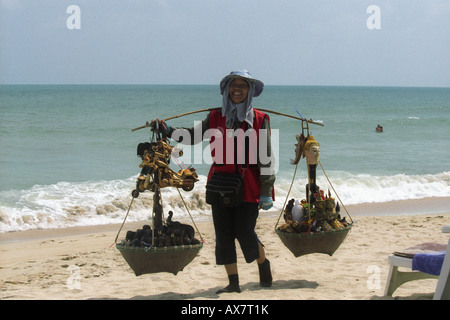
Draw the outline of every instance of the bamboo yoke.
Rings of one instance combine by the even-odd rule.
[[[303,118],[282,113],[270,110],[258,108],[256,109],[263,112],[271,113],[303,121],[317,125],[324,126],[324,124]],[[173,119],[185,116],[192,114],[203,112],[206,112],[214,110],[219,108],[206,108],[208,109],[203,109],[189,112],[181,114],[166,118],[161,120],[166,121]],[[152,126],[150,125],[152,124],[147,121],[145,125],[131,129],[134,131],[145,128]]]

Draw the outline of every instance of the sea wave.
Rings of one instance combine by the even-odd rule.
[[[318,177],[316,182],[319,187],[326,192],[330,191],[333,197],[337,197],[345,204],[375,203],[401,200],[420,199],[430,197],[450,197],[450,171],[437,174],[413,175],[398,174],[390,176],[377,176],[366,174],[360,174],[356,175],[345,172],[331,172],[326,176]],[[307,180],[305,179],[297,181],[293,186],[290,194],[300,198],[305,197],[305,187]],[[288,181],[284,180],[277,185],[282,189],[281,195],[286,196]]]
[[[136,175],[124,180],[75,182],[61,182],[50,185],[37,185],[27,190],[13,190],[0,192],[0,233],[7,232],[34,229],[62,228],[76,226],[96,225],[122,222],[129,208],[132,199],[131,192],[135,188]],[[321,189],[342,201],[345,205],[352,204],[426,198],[427,197],[450,197],[450,171],[437,174],[377,176],[362,174],[357,175],[346,172],[334,171],[327,173],[331,185],[326,176],[318,176],[317,183]],[[192,217],[210,215],[210,207],[205,201],[204,193],[206,182],[206,176],[199,176],[200,180],[195,185],[194,190],[187,192],[171,188],[162,189],[162,201],[164,212],[173,211],[175,217],[187,217],[188,213],[184,205],[185,202]],[[277,179],[275,186],[276,200],[272,210],[281,210],[286,198],[305,198],[306,177],[295,180],[290,191],[291,179],[281,177]],[[152,193],[147,191],[133,201],[127,221],[147,221],[151,218],[153,203]]]

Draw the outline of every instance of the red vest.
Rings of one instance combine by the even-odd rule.
[[[209,126],[211,154],[213,162],[208,175],[208,181],[214,172],[237,173],[243,175],[244,181],[244,202],[258,203],[261,194],[260,171],[257,165],[258,153],[259,131],[263,124],[265,118],[269,119],[268,115],[259,111],[254,109],[255,115],[253,121],[253,130],[247,130],[248,124],[244,121],[241,128],[236,130],[226,128],[226,117],[222,116],[220,109],[216,109],[211,111],[209,118]]]

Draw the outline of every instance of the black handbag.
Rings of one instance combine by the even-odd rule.
[[[235,207],[239,205],[243,200],[244,192],[244,184],[243,177],[238,174],[225,174],[227,173],[214,172],[208,182],[206,186],[206,202],[211,205],[216,205],[224,207]]]

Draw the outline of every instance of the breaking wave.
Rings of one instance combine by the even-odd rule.
[[[131,191],[135,188],[136,176],[123,180],[101,181],[90,181],[78,183],[70,182],[61,182],[49,185],[37,185],[27,190],[12,190],[0,192],[0,233],[6,232],[33,229],[63,228],[67,227],[119,223],[123,221],[131,201]],[[339,197],[346,205],[371,202],[383,202],[397,200],[417,199],[429,197],[450,197],[450,172],[443,172],[438,174],[412,175],[397,174],[390,176],[374,176],[366,174],[358,175],[338,171],[327,173]],[[206,176],[199,176],[200,180],[190,192],[180,191],[193,217],[205,216],[210,214],[210,207],[205,201],[204,193],[206,181]],[[147,191],[135,198],[126,222],[139,221],[148,221],[151,216],[153,201],[151,192]],[[165,213],[172,209],[175,216],[188,217],[187,212],[177,190],[173,188],[162,189],[162,200]],[[291,182],[288,178],[279,177],[275,183],[276,199],[272,210],[281,210]],[[296,179],[289,197],[304,199],[306,179]],[[316,179],[321,189],[335,196],[334,192],[325,177],[321,176]]]

